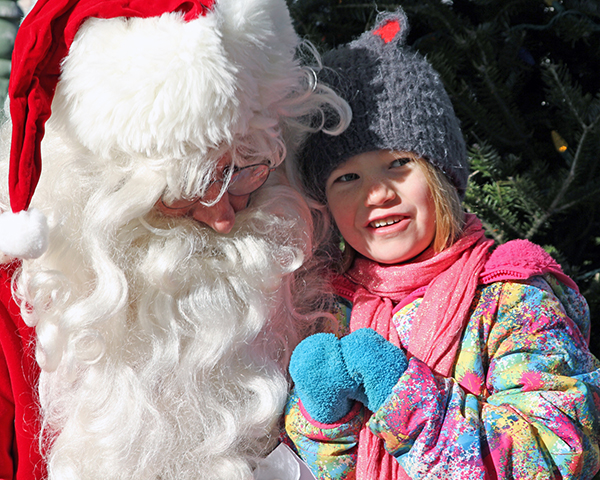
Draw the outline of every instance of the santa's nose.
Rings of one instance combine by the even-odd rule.
[[[207,225],[212,228],[215,232],[225,234],[229,233],[234,226],[236,213],[246,208],[248,201],[249,195],[239,196],[235,196],[231,195],[226,191],[219,201],[215,205],[206,206],[199,202],[195,204],[189,214],[194,219]]]

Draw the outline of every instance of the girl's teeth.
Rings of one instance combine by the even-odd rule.
[[[390,217],[390,218],[378,220],[370,223],[373,228],[377,228],[385,226],[391,225],[400,221],[402,217]]]

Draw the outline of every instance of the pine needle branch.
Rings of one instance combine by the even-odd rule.
[[[567,208],[565,205],[560,205],[572,183],[576,177],[576,171],[581,157],[582,147],[589,134],[597,124],[600,116],[591,125],[583,125],[583,132],[578,144],[572,163],[567,176],[563,182],[560,189],[554,198],[550,206],[543,215],[536,218],[526,236],[527,239],[531,239],[537,232],[541,226],[547,222],[549,218]],[[582,200],[578,199],[577,201],[569,203],[568,206],[571,207]]]
[[[526,236],[527,239],[531,239],[538,231],[552,216],[573,206],[581,201],[581,198],[576,201],[561,205],[563,200],[576,177],[577,171],[582,155],[583,147],[589,135],[597,125],[600,120],[600,115],[597,116],[592,123],[586,124],[569,93],[560,78],[555,65],[548,65],[547,68],[567,105],[572,114],[579,124],[582,130],[582,134],[580,138],[567,176],[562,183],[561,187],[555,196],[548,209],[545,209],[545,213],[535,219]]]
[[[526,140],[527,136],[522,134],[521,131],[514,121],[514,117],[511,113],[502,96],[496,86],[494,81],[489,74],[489,70],[487,58],[484,52],[481,52],[482,60],[482,64],[478,65],[474,63],[473,66],[480,74],[491,95],[505,120],[506,124],[511,125],[513,133],[522,141]],[[514,143],[514,138],[510,139],[502,139],[507,143]]]

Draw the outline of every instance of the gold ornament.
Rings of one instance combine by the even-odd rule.
[[[557,131],[553,130],[551,133],[552,139],[555,147],[558,152],[563,153],[567,151],[568,146],[567,142],[563,139]]]

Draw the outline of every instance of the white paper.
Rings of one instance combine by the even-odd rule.
[[[276,448],[265,458],[259,464],[254,475],[255,480],[316,480],[307,465],[285,444],[281,444]]]

